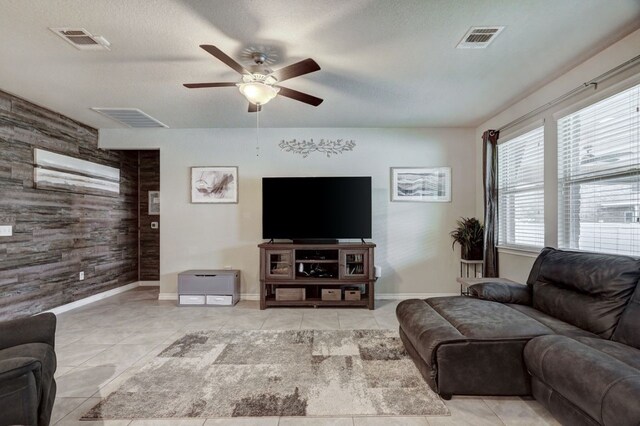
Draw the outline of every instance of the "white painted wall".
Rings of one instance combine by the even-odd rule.
[[[482,133],[488,129],[496,129],[540,107],[586,82],[631,59],[640,54],[640,29],[593,56],[589,59],[483,123],[476,128],[475,136],[476,162],[476,216],[483,217],[482,160]],[[600,85],[597,90],[590,89],[540,114],[521,124],[523,127],[535,121],[543,119],[545,127],[545,245],[550,246],[557,246],[557,145],[556,116],[569,108],[594,102],[611,94],[630,84],[637,84],[637,78],[640,73],[640,66],[636,66]],[[499,258],[500,276],[518,281],[525,282],[535,258],[531,253],[519,254],[512,252],[500,251]],[[514,128],[504,132],[501,137],[505,136],[509,132],[518,130]]]
[[[452,251],[449,233],[458,217],[473,215],[476,205],[474,129],[291,129],[260,129],[260,157],[256,156],[256,129],[104,129],[100,131],[99,146],[108,149],[132,149],[159,148],[161,157],[161,293],[176,293],[177,273],[191,268],[220,268],[229,265],[242,271],[242,293],[258,294],[259,251],[256,244],[261,243],[261,183],[262,176],[321,176],[364,175],[372,177],[373,193],[373,242],[377,243],[376,264],[383,267],[383,275],[376,285],[378,294],[453,293],[459,290],[455,280],[459,270],[458,253]],[[390,166],[450,166],[452,170],[452,203],[390,203]],[[191,204],[189,188],[190,166],[239,166],[239,203],[227,205]],[[283,139],[349,138],[357,140],[355,151],[328,158],[316,153],[306,158],[281,151],[277,144]]]

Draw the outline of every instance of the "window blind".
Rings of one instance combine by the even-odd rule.
[[[498,145],[498,245],[503,247],[524,248],[536,248],[544,246],[544,131],[542,126],[524,134],[504,142]]]
[[[640,198],[640,84],[564,117],[558,120],[558,191],[559,197],[558,240],[560,247],[574,249],[610,253],[640,255],[640,225],[639,220]]]

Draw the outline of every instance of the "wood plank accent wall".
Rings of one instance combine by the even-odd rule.
[[[160,215],[148,215],[149,191],[160,191],[160,150],[141,150],[139,153],[140,207],[140,281],[158,281],[160,278],[160,229],[151,229],[151,222],[158,222],[160,225]]]
[[[0,237],[0,319],[16,318],[33,314],[127,284],[138,280],[138,155],[137,151],[106,151],[98,148],[98,131],[56,113],[0,91],[0,224],[13,225],[13,237]],[[40,148],[121,169],[120,194],[118,198],[34,189],[33,176],[33,148]],[[85,271],[85,280],[79,281],[79,271]]]

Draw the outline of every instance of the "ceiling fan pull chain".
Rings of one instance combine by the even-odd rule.
[[[259,157],[260,152],[259,147],[259,121],[260,111],[261,109],[259,105],[258,105],[256,113],[256,157]]]

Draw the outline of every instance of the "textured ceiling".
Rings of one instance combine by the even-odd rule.
[[[99,128],[123,127],[92,111],[91,107],[137,107],[173,128],[255,127],[255,114],[246,113],[247,103],[235,88],[189,90],[181,86],[186,82],[237,81],[238,75],[197,46],[212,43],[236,59],[249,46],[268,46],[280,55],[274,69],[311,56],[321,65],[322,71],[288,81],[285,86],[326,99],[317,109],[280,96],[265,106],[259,118],[263,127],[397,127],[474,126],[636,29],[640,27],[640,2],[636,0],[440,0],[266,0],[183,1],[173,0],[120,0],[98,1],[76,0],[0,0],[0,88]],[[78,51],[51,32],[47,27],[84,27],[93,34],[102,35],[112,43],[111,52]],[[507,28],[485,50],[462,50],[454,48],[470,25],[503,25]]]

